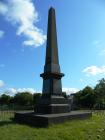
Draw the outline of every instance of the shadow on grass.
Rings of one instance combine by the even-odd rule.
[[[42,126],[37,125],[29,124],[31,123],[20,122],[14,119],[15,118],[11,118],[8,120],[1,120],[0,123],[0,127],[7,125],[12,125],[10,124],[17,125],[15,124],[24,125],[34,128],[48,128],[48,125],[43,125],[45,126],[40,125]]]
[[[12,118],[9,120],[1,120],[0,123],[0,127],[3,126],[12,124],[16,124],[16,123]]]

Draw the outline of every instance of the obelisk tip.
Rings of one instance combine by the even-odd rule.
[[[50,11],[55,11],[55,9],[51,6],[49,10]]]

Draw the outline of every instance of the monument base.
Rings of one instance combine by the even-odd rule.
[[[22,123],[26,124],[39,127],[46,127],[51,124],[56,124],[60,123],[74,119],[83,119],[90,118],[92,115],[92,113],[88,111],[72,111],[67,113],[51,114],[36,114],[33,112],[16,112],[15,115],[15,120],[18,122],[24,124]]]
[[[71,108],[70,110],[70,105],[69,100],[60,95],[49,95],[51,96],[45,95],[47,96],[42,96],[39,100],[35,107],[35,113],[44,114],[52,114],[65,113],[70,112]]]

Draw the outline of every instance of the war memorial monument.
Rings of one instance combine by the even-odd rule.
[[[47,126],[50,124],[56,123],[60,123],[73,119],[84,119],[92,116],[92,113],[87,111],[71,111],[70,108],[70,104],[68,101],[68,99],[63,97],[62,90],[62,86],[61,79],[64,75],[65,74],[61,73],[59,62],[58,51],[57,37],[56,24],[55,12],[54,8],[51,7],[49,10],[48,21],[47,39],[46,50],[46,56],[44,69],[44,73],[40,74],[40,75],[43,79],[43,86],[42,95],[41,97],[35,106],[34,111],[32,112],[16,112],[15,115],[15,120],[21,123],[24,123],[35,126]]]

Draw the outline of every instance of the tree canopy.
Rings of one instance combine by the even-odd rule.
[[[89,86],[87,86],[82,90],[81,90],[75,94],[75,100],[74,100],[76,105],[81,108],[90,108],[105,109],[105,80],[103,77],[101,80],[100,79],[94,88],[93,88]],[[36,93],[32,94],[28,92],[20,92],[18,93],[13,96],[8,95],[5,93],[0,96],[0,105],[6,105],[11,104],[25,106],[34,106],[37,102],[41,96],[43,94],[39,93]],[[63,96],[67,98],[66,93],[62,93]]]

